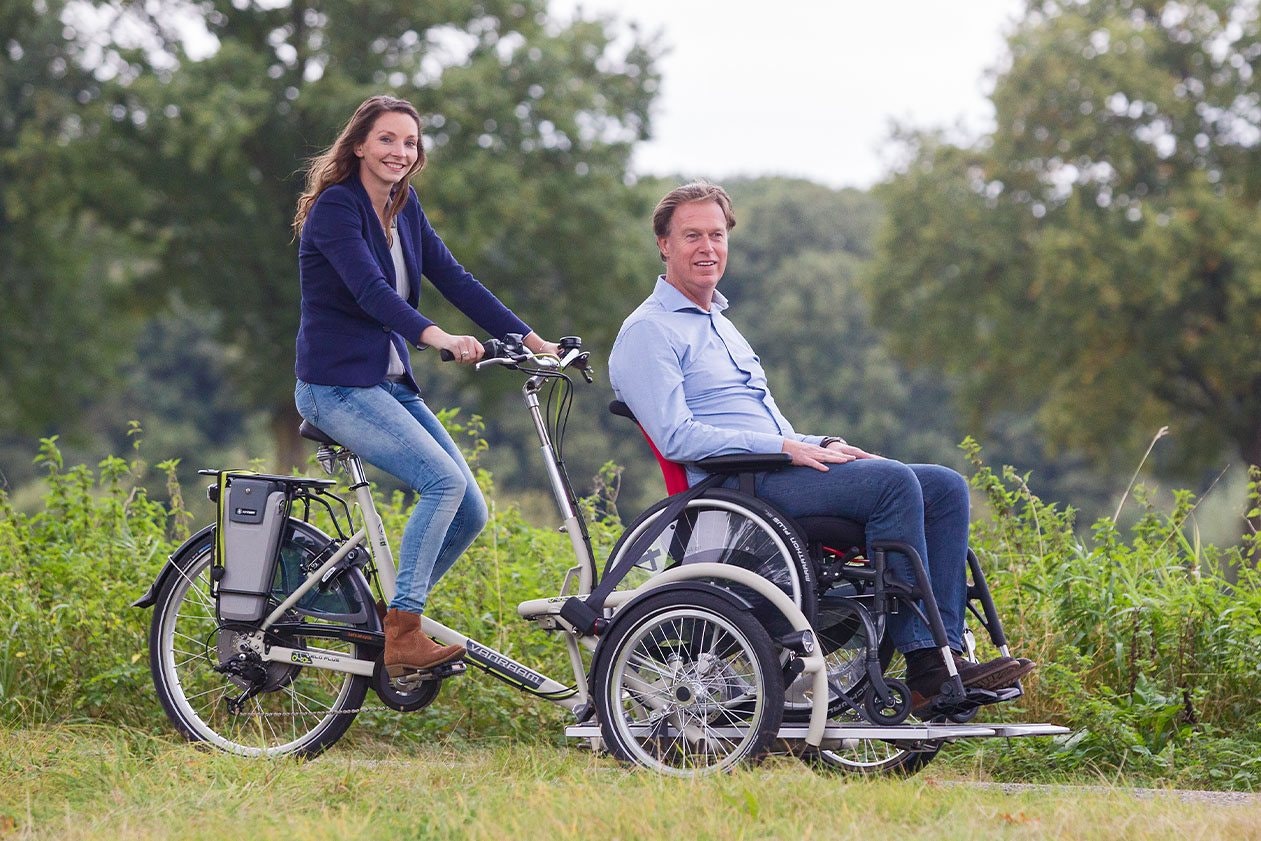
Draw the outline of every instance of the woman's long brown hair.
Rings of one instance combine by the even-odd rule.
[[[311,207],[325,189],[358,174],[360,162],[354,149],[365,142],[378,117],[387,112],[405,113],[416,121],[419,135],[421,127],[419,113],[412,104],[405,100],[385,95],[378,95],[365,100],[356,110],[335,141],[326,151],[311,159],[307,172],[305,190],[298,200],[292,227],[295,238],[299,238]],[[393,221],[408,199],[411,178],[424,167],[426,160],[423,144],[419,144],[416,162],[394,188],[384,219],[388,239],[392,240],[390,233]]]

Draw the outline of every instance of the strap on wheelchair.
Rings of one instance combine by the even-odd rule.
[[[724,475],[715,473],[704,478],[701,482],[671,497],[669,503],[662,512],[633,542],[615,566],[607,569],[597,585],[585,600],[577,596],[569,598],[561,608],[560,616],[585,635],[596,634],[602,621],[603,603],[652,543],[682,514],[688,503],[724,479]]]

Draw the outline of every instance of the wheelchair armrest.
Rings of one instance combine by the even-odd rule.
[[[741,453],[708,457],[693,463],[695,467],[710,473],[721,474],[732,474],[754,472],[768,472],[781,469],[791,465],[791,457],[786,453],[747,454]]]

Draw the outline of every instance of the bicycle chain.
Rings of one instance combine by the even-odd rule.
[[[295,718],[319,714],[346,715],[356,714],[362,712],[391,712],[393,708],[382,706],[367,706],[346,710],[332,711],[334,710],[298,712],[280,712],[262,711],[229,713],[237,717],[280,717]]]

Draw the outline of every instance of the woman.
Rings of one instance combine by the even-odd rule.
[[[408,344],[450,351],[459,362],[473,365],[484,353],[475,336],[450,334],[418,311],[421,273],[450,301],[491,336],[521,333],[531,351],[557,353],[557,345],[544,341],[458,263],[428,222],[409,180],[425,166],[419,114],[409,102],[387,96],[374,96],[361,104],[331,147],[312,161],[292,226],[300,241],[301,317],[297,340],[295,401],[302,416],[376,466],[400,479],[420,494],[399,548],[396,593],[386,614],[384,663],[391,676],[444,664],[462,656],[461,646],[438,644],[421,631],[420,620],[429,592],[486,525],[487,508],[469,468],[456,445],[421,398],[410,366]]]

